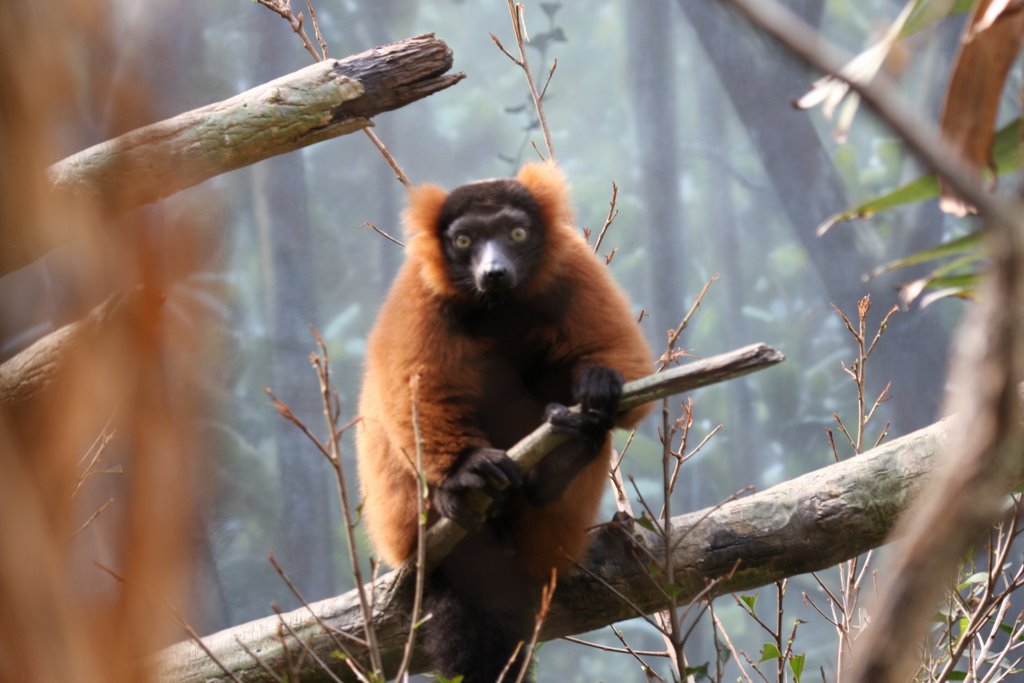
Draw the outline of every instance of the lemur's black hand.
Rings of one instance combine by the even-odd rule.
[[[484,512],[480,505],[480,497],[473,494],[479,491],[496,501],[508,487],[521,485],[521,474],[519,468],[503,450],[491,448],[478,448],[467,454],[463,460],[434,492],[433,503],[440,515],[451,519],[466,530],[476,529],[484,521]]]

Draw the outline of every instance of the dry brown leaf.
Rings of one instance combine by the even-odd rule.
[[[1019,11],[1024,7],[1024,0],[993,0],[988,6],[978,22],[968,30],[965,36],[965,40],[973,40],[977,34],[989,28],[998,20],[1003,17]]]
[[[960,150],[966,160],[981,170],[992,168],[991,149],[999,106],[1007,73],[1019,51],[1024,32],[1024,12],[1014,11],[1022,4],[1016,0],[980,0],[966,29],[950,82],[942,117],[941,128],[948,141]],[[975,209],[962,200],[943,181],[941,193],[940,206],[944,212],[962,216]]]

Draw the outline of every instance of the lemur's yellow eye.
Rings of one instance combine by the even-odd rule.
[[[464,234],[460,234],[455,238],[454,243],[457,248],[462,249],[467,249],[471,245],[472,241],[469,236]]]
[[[512,240],[516,242],[520,242],[525,240],[528,236],[528,232],[526,228],[522,227],[515,227],[510,231],[509,235]]]

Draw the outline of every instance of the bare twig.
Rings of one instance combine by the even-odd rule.
[[[315,62],[323,61],[328,58],[328,47],[320,31],[318,22],[310,0],[306,0],[314,28],[315,35],[321,50],[319,54],[303,27],[302,14],[295,15],[291,8],[291,0],[255,0],[260,4],[272,10],[286,20],[300,39]],[[409,190],[412,186],[411,182],[389,150],[376,133],[369,128],[363,128],[364,133],[385,159],[395,173],[398,180]]]
[[[636,650],[631,648],[625,649],[585,640],[574,636],[565,636],[561,639],[587,647],[604,651],[621,654],[630,654],[651,657],[659,657],[664,658],[670,656],[665,651],[650,651]],[[618,630],[613,626],[608,627],[614,632]],[[621,642],[622,640],[621,634],[615,633]]]
[[[271,552],[268,556],[268,560],[290,590],[320,627],[328,634],[339,651],[351,658],[351,654],[344,643],[339,640],[338,636],[342,636],[365,648],[366,641],[332,627],[324,621],[310,605],[299,590],[294,584],[280,565],[274,555]]]
[[[523,70],[544,138],[548,159],[556,161],[551,135],[542,103],[543,93],[538,91],[531,72],[525,50],[525,42],[529,40],[525,33],[524,14],[524,8],[522,3],[517,3],[512,0],[507,0],[508,9],[512,23],[519,54],[518,58],[513,56],[493,33],[489,34],[496,45],[509,59]],[[548,85],[555,69],[553,64],[542,92],[546,93]]]
[[[357,422],[355,418],[339,428],[338,424],[341,410],[340,401],[331,380],[328,354],[325,343],[315,327],[309,326],[319,352],[310,356],[310,361],[316,373],[320,387],[322,411],[328,436],[325,442],[314,435],[307,425],[292,412],[288,405],[276,397],[269,388],[264,389],[281,416],[298,428],[316,447],[319,452],[328,462],[334,472],[337,492],[345,525],[346,548],[362,611],[366,646],[374,673],[381,673],[383,669],[374,623],[371,599],[367,595],[356,546],[355,533],[357,522],[352,513],[352,507],[349,499],[346,477],[342,464],[340,440],[343,434]]]
[[[368,221],[363,224],[385,238],[401,247],[405,248],[405,243],[383,230],[371,222]]]
[[[668,336],[667,351],[657,362],[659,370],[663,370],[679,357],[675,352],[675,348],[679,338],[688,325],[692,317],[699,308],[711,285],[719,278],[716,273],[706,282],[699,293],[688,311],[684,316],[676,328],[668,331]]]
[[[398,179],[406,189],[411,189],[412,184],[408,177],[388,148],[374,131],[368,128],[362,129],[366,135],[382,155]]]
[[[329,58],[329,52],[328,47],[321,33],[317,16],[310,0],[306,0],[306,5],[310,15],[314,30],[315,36],[320,48],[320,54],[321,60],[325,60]]]
[[[256,653],[249,647],[245,643],[242,639],[236,636],[235,641],[241,648],[245,652],[270,676],[271,680],[279,680],[280,676],[270,668],[268,664]]]
[[[709,609],[716,634],[720,634],[725,641],[727,648],[740,671],[741,674],[747,683],[754,683],[750,675],[743,666],[740,654],[729,637],[716,613],[714,612],[713,605],[709,602]]]
[[[99,507],[71,536],[69,540],[72,540],[82,533],[90,525],[114,502],[114,498],[110,498]]]
[[[529,671],[532,654],[537,644],[542,626],[550,610],[557,584],[557,571],[553,569],[548,583],[542,587],[540,605],[535,619],[534,628],[530,640],[525,647],[526,654],[517,677],[514,683],[522,683]]]
[[[280,16],[287,22],[302,42],[303,46],[315,61],[320,61],[324,58],[317,51],[304,29],[301,11],[298,15],[294,14],[291,8],[291,0],[256,0],[257,3],[266,7]]]
[[[558,63],[557,59],[554,59],[543,86],[540,93],[539,98],[542,102],[546,94],[548,87],[557,68]]]
[[[327,675],[335,683],[342,683],[342,681],[305,641],[294,631],[284,618],[279,606],[275,603],[272,603],[272,609],[278,617],[281,625],[287,632],[318,665],[321,671]]]
[[[77,464],[81,471],[71,494],[72,499],[76,495],[87,478],[95,473],[103,454],[111,441],[118,433],[110,428],[116,415],[111,415],[97,435],[94,441]]]
[[[102,461],[102,457],[109,444],[116,436],[116,430],[107,431],[113,417],[112,416],[97,438],[80,461],[79,466],[88,458],[88,462],[82,470],[71,493],[71,498],[75,497],[86,480],[96,474],[121,474],[120,467],[100,471],[99,467]]]
[[[337,427],[337,411],[331,408],[340,403],[330,379],[328,352],[322,338],[314,326],[309,326],[319,348],[319,355],[313,354],[310,359],[319,380],[325,425],[329,434],[327,443],[329,450],[326,456],[334,471],[337,491],[341,505],[346,532],[345,537],[349,560],[364,616],[364,630],[373,672],[382,674],[383,670],[380,649],[377,639],[372,606],[367,596],[356,547],[355,530],[357,522],[352,513],[345,473],[342,464],[340,439],[343,432],[355,422],[353,421],[340,430]]]
[[[415,454],[416,458],[415,463],[417,479],[417,541],[415,559],[415,584],[409,631],[401,663],[394,680],[402,680],[408,670],[414,651],[416,632],[420,625],[425,578],[426,556],[426,525],[427,521],[426,504],[429,494],[428,486],[424,476],[423,459],[423,447],[419,419],[419,391],[420,375],[416,374],[409,381],[412,401],[411,416],[414,433]]]
[[[616,183],[612,180],[612,195],[609,204],[609,210],[602,227],[598,234],[593,250],[594,254],[597,254],[607,231],[609,227],[618,215],[617,202],[618,187]]]
[[[170,614],[179,627],[188,635],[189,639],[193,642],[235,683],[242,683],[235,673],[228,668],[210,649],[181,613],[162,596],[157,594],[156,598]],[[127,586],[131,584],[126,578],[111,568],[97,561],[93,560],[92,564],[102,571],[106,573],[120,583]],[[151,593],[146,593],[152,598]]]
[[[613,633],[622,644],[624,649],[620,651],[630,654],[640,665],[642,670],[649,681],[652,677],[660,681],[664,681],[664,678],[656,673],[642,658],[639,653],[630,646],[621,632],[613,626],[609,626]],[[667,652],[657,652],[653,656],[667,657],[671,657],[671,653]]]

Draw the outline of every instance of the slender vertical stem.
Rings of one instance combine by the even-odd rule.
[[[542,97],[536,86],[529,64],[525,49],[525,40],[523,22],[523,5],[512,0],[506,0],[515,35],[519,54],[519,59],[512,57],[513,61],[521,67],[524,72],[544,138],[548,157],[552,162],[557,161],[550,132],[542,102]]]

